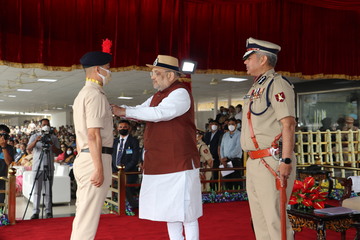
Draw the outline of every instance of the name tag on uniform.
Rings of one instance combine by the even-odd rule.
[[[126,154],[133,154],[133,150],[131,149],[126,149]]]

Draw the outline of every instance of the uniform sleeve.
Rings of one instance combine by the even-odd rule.
[[[212,160],[212,157],[210,153],[209,149],[206,145],[202,145],[201,152],[202,158],[203,156],[205,160],[208,161]]]
[[[183,88],[179,88],[170,93],[167,97],[163,99],[159,105],[155,107],[150,107],[150,101],[148,105],[143,104],[134,108],[126,108],[126,117],[135,119],[140,120],[153,122],[168,121],[182,115],[190,109],[191,100],[188,92]]]
[[[276,115],[277,120],[281,120],[282,118],[290,116],[295,117],[295,96],[293,88],[293,85],[290,85],[290,83],[280,77],[278,78],[280,79],[275,79],[273,83],[273,87],[271,93],[271,103]]]
[[[88,94],[85,98],[85,100],[84,105],[85,103],[86,124],[87,128],[105,128],[104,124],[105,124],[104,118],[106,117],[106,111],[105,107],[109,107],[110,109],[110,106],[107,101],[105,96],[98,92],[94,93],[96,94]]]

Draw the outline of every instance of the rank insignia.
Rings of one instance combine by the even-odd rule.
[[[262,84],[267,78],[266,76],[263,76],[258,79],[258,84]]]
[[[285,100],[285,96],[284,92],[279,92],[281,93],[278,93],[275,95],[276,101],[281,102],[283,102]]]

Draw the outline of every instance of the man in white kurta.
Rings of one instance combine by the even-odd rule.
[[[119,107],[112,105],[114,115],[146,121],[146,127],[144,137],[145,156],[144,163],[144,173],[140,192],[139,207],[139,217],[155,221],[166,221],[170,240],[181,240],[185,238],[182,233],[184,227],[187,240],[195,240],[199,239],[198,223],[197,219],[202,215],[202,208],[201,187],[199,173],[200,161],[196,146],[194,116],[193,99],[188,88],[177,80],[180,75],[178,67],[178,59],[169,56],[159,55],[153,65],[147,65],[152,68],[151,77],[154,88],[159,91],[142,104],[134,107],[123,106]]]

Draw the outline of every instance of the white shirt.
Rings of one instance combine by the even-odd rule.
[[[123,150],[124,152],[124,147],[129,135],[125,136],[125,137],[120,135],[119,140],[119,142],[117,148],[118,152],[117,150],[116,160],[120,150],[121,139],[124,139],[123,144]]]

